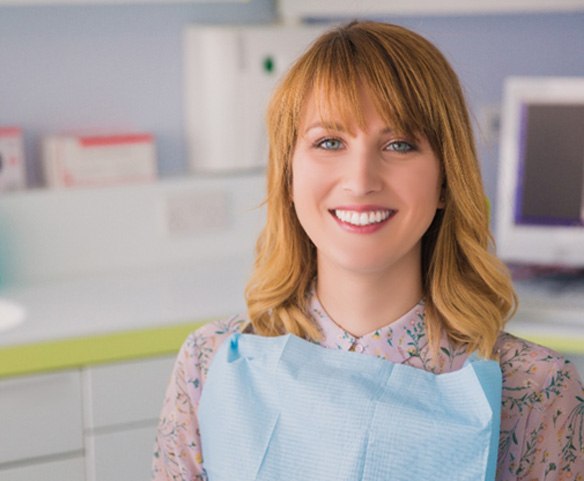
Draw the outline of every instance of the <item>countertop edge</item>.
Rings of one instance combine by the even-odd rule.
[[[570,357],[570,355],[584,355],[584,336],[569,337],[562,335],[553,335],[533,333],[519,329],[517,330],[509,330],[508,332],[521,338],[534,343],[551,349],[565,356]]]
[[[0,347],[0,379],[10,377],[81,368],[94,365],[176,354],[187,336],[195,330],[214,319],[198,321],[153,328],[130,330],[98,335]]]

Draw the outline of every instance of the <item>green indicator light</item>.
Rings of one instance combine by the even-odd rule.
[[[272,73],[275,69],[275,65],[273,57],[269,56],[264,59],[263,64],[264,71],[268,73]]]

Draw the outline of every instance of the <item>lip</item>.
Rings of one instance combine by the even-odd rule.
[[[362,234],[369,234],[374,233],[385,227],[390,220],[399,212],[395,209],[391,209],[387,207],[376,205],[349,205],[347,206],[338,206],[328,210],[331,216],[341,228],[348,232]],[[390,214],[387,218],[380,222],[363,226],[358,226],[341,220],[333,213],[337,210],[351,211],[358,212],[386,211],[390,211]]]
[[[354,211],[359,212],[378,211],[396,211],[395,209],[389,208],[385,206],[375,205],[343,205],[330,208],[329,211],[342,210]]]

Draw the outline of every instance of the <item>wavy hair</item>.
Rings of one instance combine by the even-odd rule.
[[[439,210],[422,240],[422,276],[426,315],[426,326],[431,346],[437,349],[442,331],[455,343],[490,358],[498,335],[513,312],[517,302],[508,271],[492,252],[493,240],[489,228],[489,213],[480,173],[468,111],[458,78],[446,59],[434,45],[419,35],[403,27],[364,20],[337,27],[321,35],[293,65],[274,92],[267,114],[269,157],[267,172],[267,217],[265,226],[257,241],[254,271],[246,287],[246,296],[250,326],[255,333],[268,336],[291,333],[310,340],[318,340],[321,334],[307,311],[306,297],[316,273],[316,249],[298,221],[292,202],[292,158],[307,98],[321,99],[321,112],[335,111],[345,121],[356,121],[362,128],[364,121],[358,94],[360,85],[365,85],[379,113],[387,123],[405,134],[426,136],[440,163],[443,181],[443,209]]]

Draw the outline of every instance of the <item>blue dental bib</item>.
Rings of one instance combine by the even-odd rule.
[[[412,367],[357,353],[324,348],[294,336],[264,337],[248,334],[234,334],[218,351],[211,365],[198,410],[203,462],[209,481],[495,481],[495,475],[499,432],[502,379],[499,363],[471,356],[461,370],[438,375]]]

